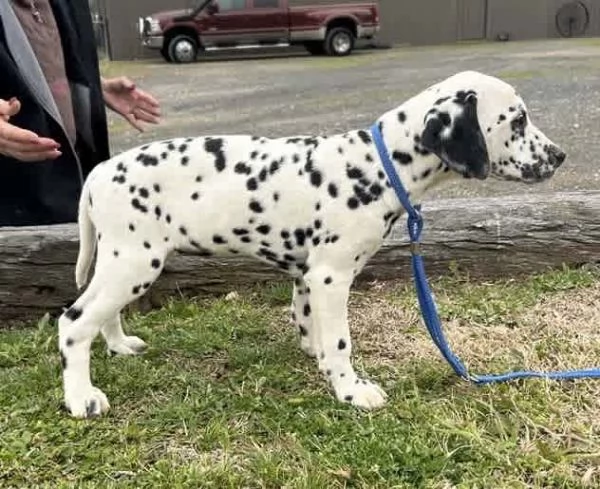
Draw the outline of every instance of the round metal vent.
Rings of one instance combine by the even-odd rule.
[[[583,35],[587,30],[589,23],[589,11],[586,5],[581,1],[570,1],[559,8],[556,15],[556,27],[559,34],[563,37],[574,37]]]

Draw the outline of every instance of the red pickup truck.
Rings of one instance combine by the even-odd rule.
[[[379,6],[377,1],[365,1],[354,3],[335,2],[330,0],[321,5],[313,3],[309,0],[197,0],[192,9],[158,12],[139,20],[139,28],[142,44],[147,48],[158,49],[167,62],[185,63],[195,61],[199,52],[247,48],[284,47],[302,44],[311,54],[325,54],[333,56],[343,56],[351,53],[357,39],[371,39],[379,30]]]

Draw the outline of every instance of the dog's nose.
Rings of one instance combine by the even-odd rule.
[[[558,146],[551,146],[549,149],[548,153],[553,164],[556,167],[560,166],[565,161],[566,157],[567,156],[565,152],[561,150]]]

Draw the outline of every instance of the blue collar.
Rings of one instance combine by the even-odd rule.
[[[412,244],[418,243],[423,226],[423,221],[420,212],[420,205],[413,206],[410,201],[409,194],[404,187],[397,173],[392,160],[387,149],[378,122],[371,126],[371,134],[388,179],[400,202],[408,215],[408,229]]]

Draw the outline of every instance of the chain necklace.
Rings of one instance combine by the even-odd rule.
[[[36,3],[36,0],[30,0],[30,8],[33,16],[35,20],[39,23],[44,23],[41,13]]]

